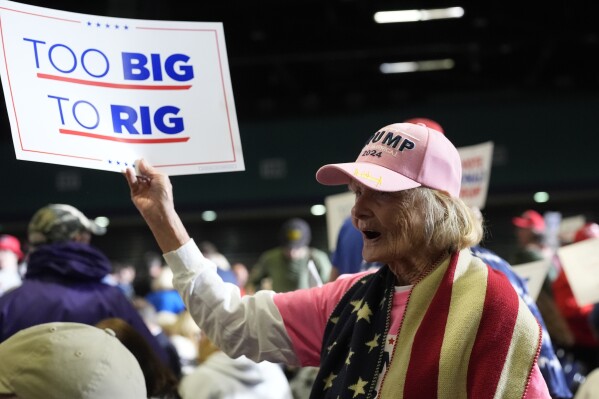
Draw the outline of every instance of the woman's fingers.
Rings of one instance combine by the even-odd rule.
[[[137,177],[133,168],[128,167],[125,171],[125,176],[128,182],[130,187],[135,184],[137,183]]]
[[[133,195],[140,192],[145,186],[149,187],[154,176],[155,178],[158,174],[154,168],[150,165],[143,159],[139,159],[135,164],[135,169],[130,167],[125,169],[124,174]]]
[[[157,171],[144,159],[142,158],[136,162],[136,169],[138,172],[138,176],[144,176],[150,178],[157,174]]]

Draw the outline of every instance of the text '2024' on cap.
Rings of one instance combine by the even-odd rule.
[[[353,179],[377,191],[395,192],[422,186],[446,192],[457,199],[460,193],[462,169],[459,153],[452,143],[441,133],[422,124],[397,123],[383,127],[372,135],[354,162],[325,165],[317,171],[316,178],[323,185],[336,185],[347,184]]]

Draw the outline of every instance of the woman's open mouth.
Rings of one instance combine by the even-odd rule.
[[[370,240],[378,238],[381,234],[380,232],[369,230],[363,230],[362,232],[365,237]]]

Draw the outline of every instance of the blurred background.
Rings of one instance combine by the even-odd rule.
[[[597,129],[599,125],[599,27],[595,19],[599,6],[595,2],[557,1],[541,4],[517,1],[400,1],[326,0],[235,2],[190,2],[157,0],[115,0],[69,1],[25,1],[21,2],[67,11],[124,18],[223,22],[246,170],[241,172],[173,177],[176,205],[195,241],[210,240],[231,260],[251,265],[262,251],[277,244],[278,227],[289,217],[304,217],[313,228],[313,246],[327,249],[326,216],[311,213],[312,206],[322,204],[328,195],[344,192],[346,187],[323,187],[314,180],[315,172],[322,164],[354,160],[366,138],[380,127],[412,117],[427,117],[439,122],[457,148],[493,140],[495,146],[487,204],[483,211],[490,232],[484,244],[502,255],[514,243],[511,218],[530,208],[543,212],[560,212],[563,217],[584,215],[587,220],[599,220],[599,178]],[[27,223],[37,209],[49,203],[66,203],[76,206],[90,217],[105,216],[110,220],[109,233],[92,241],[112,258],[139,259],[146,250],[158,250],[147,228],[131,203],[125,178],[115,173],[16,160],[4,101],[0,108],[0,167],[3,173],[0,200],[0,230],[25,240]],[[414,11],[415,22],[385,22],[382,10],[447,10],[447,13]],[[544,202],[534,202],[537,192],[548,193]]]

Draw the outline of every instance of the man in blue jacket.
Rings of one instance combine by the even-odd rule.
[[[105,276],[111,272],[111,264],[105,255],[90,244],[91,236],[105,234],[106,229],[86,217],[78,210],[70,205],[60,204],[50,204],[37,211],[32,218],[28,227],[28,234],[30,253],[27,262],[27,270],[21,286],[0,297],[0,343],[21,330],[36,325],[51,322],[74,322],[93,325],[106,318],[115,317],[121,318],[130,324],[145,337],[161,359],[166,362],[167,357],[136,310],[119,288],[102,282]]]

